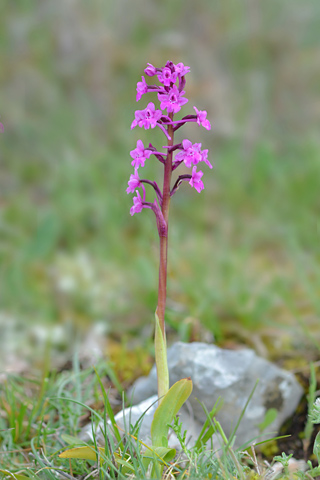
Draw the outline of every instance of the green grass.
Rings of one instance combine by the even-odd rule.
[[[91,369],[81,369],[75,354],[72,369],[58,372],[44,370],[40,381],[29,376],[20,377],[13,375],[7,378],[4,391],[0,394],[0,421],[1,457],[0,478],[9,478],[9,474],[19,479],[30,478],[54,480],[56,471],[66,478],[81,478],[85,476],[99,476],[99,478],[147,478],[146,461],[143,455],[144,448],[139,442],[139,421],[137,426],[128,426],[128,432],[121,438],[112,434],[113,427],[106,422],[106,418],[113,418],[112,410],[118,402],[112,385],[105,375],[106,371],[103,364],[97,365],[96,373]],[[207,420],[197,442],[192,449],[185,444],[185,436],[178,422],[175,422],[174,429],[182,448],[170,464],[164,465],[164,473],[178,480],[186,477],[204,479],[210,478],[225,479],[266,478],[267,469],[258,447],[252,448],[248,444],[236,449],[232,447],[232,437],[226,438],[220,424],[215,419],[216,408],[207,413]],[[73,448],[91,446],[90,460],[87,453],[77,453],[80,458],[60,458],[59,454]],[[218,450],[202,447],[216,431],[221,435],[221,444]],[[81,428],[92,421],[93,442],[81,440]],[[308,478],[318,475],[317,460],[313,458],[315,465],[309,464],[309,476],[291,474],[290,478]],[[286,470],[289,457],[284,453],[273,458],[267,458],[272,465],[279,460]],[[319,420],[319,406],[310,420],[316,424]],[[98,422],[102,422],[103,427],[100,434],[97,429]],[[94,452],[98,453],[99,462],[93,459]],[[309,414],[313,408],[313,404],[309,404]]]

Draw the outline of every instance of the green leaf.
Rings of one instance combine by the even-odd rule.
[[[97,371],[95,367],[94,368],[95,372],[99,382],[103,396],[106,410],[110,420],[116,440],[117,440],[119,445],[123,450],[123,445],[120,433],[118,427],[117,423],[116,423],[112,408],[106,392],[103,384]]]
[[[221,407],[218,403],[222,403],[220,397],[219,397],[216,402],[212,409],[207,416],[206,420],[199,435],[194,447],[196,449],[194,450],[199,450],[212,436],[215,433],[216,429],[212,421],[213,418]]]
[[[266,411],[266,413],[264,419],[258,426],[261,432],[265,430],[277,417],[278,413],[278,410],[274,408],[271,408]]]
[[[318,477],[320,474],[320,466],[318,466],[316,467],[311,469],[306,472],[307,474],[313,478]]]
[[[314,443],[313,452],[317,458],[319,465],[320,463],[320,433],[319,431],[315,439]]]
[[[158,395],[160,403],[162,402],[162,397],[168,393],[169,387],[169,376],[167,358],[166,338],[163,334],[161,329],[158,315],[155,312],[155,358],[157,370],[158,388]]]
[[[59,458],[65,458],[69,459],[73,458],[75,459],[90,460],[95,461],[97,460],[97,456],[96,452],[93,448],[89,446],[84,446],[86,447],[77,447],[69,449],[59,454]],[[99,447],[99,452],[104,453],[105,449],[103,447]]]
[[[173,448],[163,447],[155,447],[151,446],[143,455],[143,458],[152,460],[156,459],[157,461],[161,461],[165,464],[169,463],[175,456],[177,451]]]
[[[259,381],[259,379],[258,378],[251,392],[243,409],[239,417],[236,425],[230,436],[228,441],[227,446],[228,447],[231,445],[234,438],[237,430],[241,421],[250,402],[252,398]]]
[[[122,469],[121,468],[121,473],[125,475],[135,473],[135,469],[133,465],[132,466],[132,461],[123,459],[119,454],[115,452],[114,455],[115,460],[118,465],[121,465]]]
[[[167,438],[168,436],[169,426],[180,409],[192,392],[192,382],[190,378],[185,378],[175,383],[169,390],[162,400],[161,404],[158,407],[155,412],[151,427],[151,431],[152,445],[155,447],[168,447],[168,442]]]
[[[4,473],[5,475],[9,475],[11,477],[16,480],[30,480],[30,477],[25,476],[20,474],[16,474],[9,471],[8,470],[0,469],[0,472]]]
[[[152,446],[143,454],[142,459],[145,470],[147,471],[149,466],[150,462],[153,462],[153,466],[151,474],[151,478],[157,477],[161,476],[161,469],[160,465],[164,465],[168,466],[168,463],[174,458],[176,454],[176,450],[172,448],[164,447],[158,447]]]
[[[81,446],[79,445],[87,446],[86,442],[85,442],[81,440],[76,437],[66,434],[62,434],[61,437],[61,439],[69,445],[76,445]]]

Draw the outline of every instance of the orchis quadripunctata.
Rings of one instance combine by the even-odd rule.
[[[184,95],[184,88],[186,83],[185,75],[190,71],[190,67],[168,61],[164,67],[158,69],[149,63],[144,72],[149,77],[157,77],[159,85],[148,85],[143,75],[141,82],[137,82],[137,90],[136,100],[139,101],[143,95],[149,92],[156,93],[161,107],[157,109],[151,101],[144,110],[136,110],[131,129],[137,126],[147,129],[159,127],[167,138],[167,145],[162,148],[166,150],[162,153],[150,143],[146,148],[142,141],[138,139],[136,148],[130,152],[134,172],[130,177],[128,184],[127,193],[132,193],[136,192],[130,212],[131,215],[141,212],[143,208],[149,208],[155,213],[160,242],[160,253],[158,299],[156,314],[155,343],[155,351],[158,381],[158,393],[159,399],[166,395],[169,388],[169,379],[166,354],[165,317],[167,276],[168,223],[170,199],[175,194],[182,182],[186,181],[199,192],[204,188],[202,180],[203,172],[197,169],[198,163],[203,162],[212,169],[212,166],[208,159],[208,150],[201,150],[201,143],[193,143],[187,138],[178,143],[174,143],[174,135],[176,131],[188,122],[195,122],[208,130],[212,129],[206,111],[201,111],[194,107],[195,113],[185,116],[179,120],[174,120],[174,115],[189,101]],[[140,178],[139,170],[152,155],[164,166],[163,185],[162,190],[155,181]],[[171,187],[171,173],[184,163],[187,168],[192,169],[190,174],[181,174]],[[155,196],[154,202],[147,202],[145,186],[147,184],[154,188]]]

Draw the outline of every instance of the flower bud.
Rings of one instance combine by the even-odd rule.
[[[155,68],[152,64],[148,63],[147,65],[148,65],[144,71],[144,73],[148,76],[152,77],[152,76],[156,75],[157,72],[156,67]]]

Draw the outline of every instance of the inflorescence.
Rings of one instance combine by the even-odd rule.
[[[188,115],[179,120],[174,120],[174,115],[189,101],[185,96],[184,88],[186,83],[185,76],[191,69],[182,63],[175,64],[169,60],[163,68],[157,68],[149,63],[144,72],[149,77],[157,77],[159,85],[148,85],[143,75],[137,86],[136,100],[139,101],[143,95],[150,92],[156,93],[161,107],[157,109],[154,103],[150,102],[144,110],[136,110],[134,119],[131,125],[131,129],[138,127],[146,129],[159,127],[165,135],[168,141],[168,145],[164,146],[165,152],[160,152],[150,143],[145,147],[142,140],[138,140],[136,148],[129,153],[133,159],[131,163],[134,168],[134,172],[130,177],[127,190],[127,194],[136,192],[130,212],[131,216],[145,208],[152,209],[156,215],[158,226],[163,224],[162,211],[163,193],[155,181],[140,178],[138,169],[144,167],[145,163],[152,155],[165,166],[170,154],[171,172],[175,170],[182,164],[191,169],[191,174],[181,174],[170,189],[170,197],[175,193],[183,181],[186,181],[199,192],[204,188],[202,180],[203,172],[197,169],[198,163],[203,162],[211,168],[212,166],[208,159],[208,150],[201,150],[201,143],[193,143],[185,138],[181,143],[173,144],[173,134],[186,123],[195,122],[208,130],[212,129],[206,111],[202,111],[194,107],[195,114]],[[151,185],[155,191],[156,197],[153,203],[146,201],[145,183]],[[173,152],[177,152],[173,160]],[[138,189],[142,188],[142,196]]]

